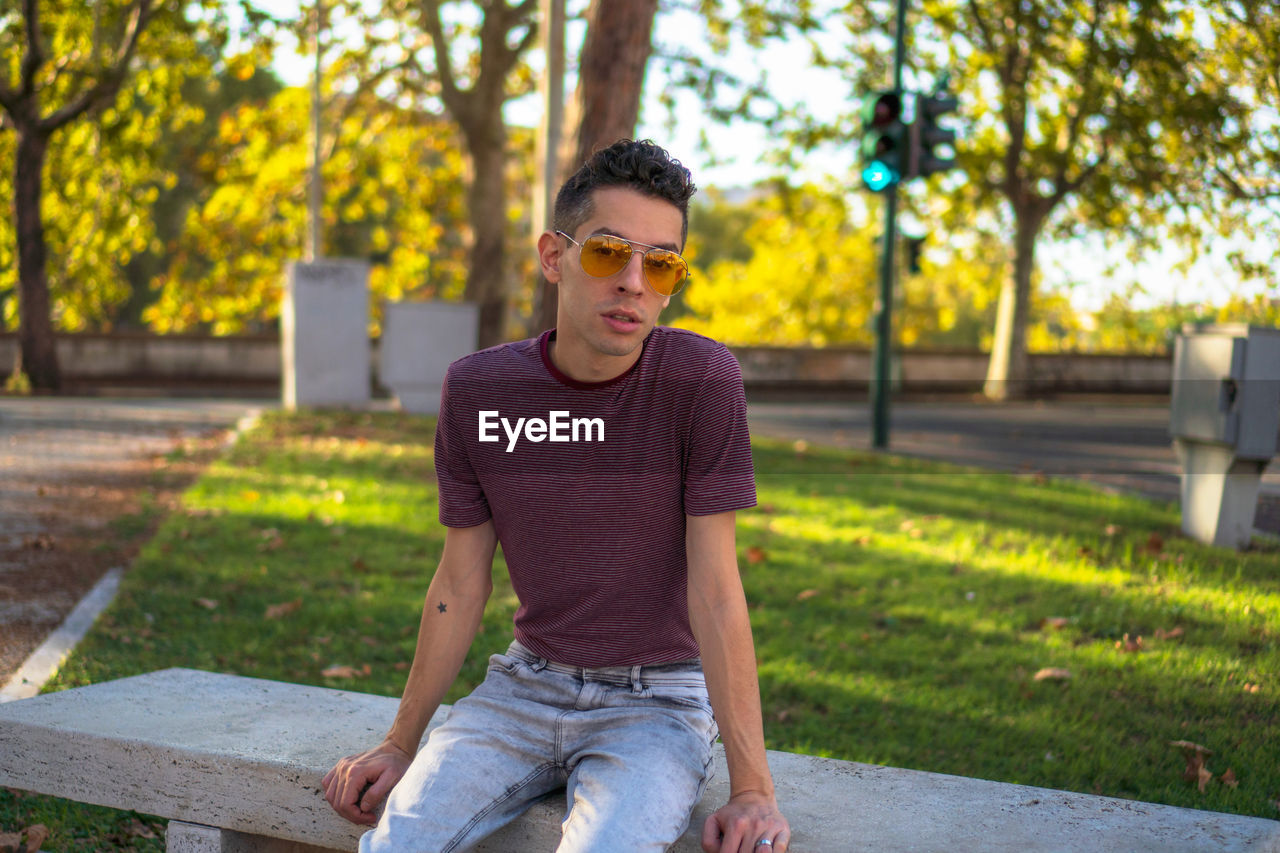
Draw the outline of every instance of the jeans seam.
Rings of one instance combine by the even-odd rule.
[[[442,853],[453,853],[474,828],[500,805],[508,801],[520,791],[528,786],[536,778],[549,770],[553,769],[558,765],[548,762],[538,766],[525,777],[505,791],[502,796],[493,799],[488,806],[473,816],[472,820],[465,825],[443,848]]]

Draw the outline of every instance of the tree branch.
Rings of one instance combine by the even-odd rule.
[[[49,133],[74,120],[93,107],[115,96],[123,82],[136,49],[138,41],[149,20],[154,0],[138,0],[122,41],[121,47],[110,67],[106,69],[93,87],[55,112],[39,121],[38,126],[44,132]]]
[[[1085,112],[1085,108],[1092,100],[1096,75],[1092,74],[1098,50],[1097,32],[1102,13],[1103,0],[1093,0],[1093,17],[1090,23],[1087,54],[1076,70],[1077,80],[1083,75],[1083,91],[1079,103],[1069,119],[1067,139],[1054,176],[1055,195],[1059,194],[1067,184],[1066,177],[1067,166],[1079,138],[1079,132]]]
[[[40,39],[38,9],[38,0],[24,0],[24,15],[26,27],[26,52],[21,62],[19,91],[22,98],[30,97],[35,92],[35,77],[45,58]]]
[[[984,20],[977,0],[969,0],[969,8],[984,42],[984,46],[987,51],[991,53],[995,53],[997,49],[992,37],[991,29]]]
[[[436,72],[441,84],[441,98],[455,119],[464,127],[471,123],[469,104],[457,84],[449,55],[442,22],[440,16],[440,4],[434,0],[422,0],[422,11],[425,24],[431,38],[436,67]]]

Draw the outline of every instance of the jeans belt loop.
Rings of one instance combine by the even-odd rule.
[[[641,673],[642,667],[638,665],[631,666],[631,675],[633,692],[638,694],[644,692],[644,685],[641,679]]]
[[[540,672],[548,665],[548,660],[540,657],[530,664],[531,668],[534,672]]]

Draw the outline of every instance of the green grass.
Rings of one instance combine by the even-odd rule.
[[[739,556],[755,632],[769,747],[776,749],[1273,818],[1280,816],[1280,549],[1267,545],[1242,555],[1208,548],[1180,537],[1176,507],[1103,493],[1077,483],[975,471],[924,461],[756,441],[759,508],[739,515]],[[422,598],[444,541],[436,516],[430,420],[397,415],[272,415],[207,472],[185,497],[185,511],[169,517],[126,576],[120,595],[50,686],[54,690],[178,665],[398,696],[412,655]],[[129,834],[117,813],[0,792],[0,832],[43,821],[55,829],[46,850],[163,849],[160,841]],[[447,701],[465,694],[482,678],[485,656],[506,646],[516,602],[499,559],[493,597],[471,656]],[[1205,790],[1185,780],[1178,739],[1213,749]],[[353,678],[325,678],[322,671],[336,664],[365,673]],[[1069,670],[1067,680],[1035,680],[1045,667]],[[1220,781],[1229,768],[1236,785]]]

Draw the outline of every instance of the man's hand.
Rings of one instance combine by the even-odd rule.
[[[702,848],[707,853],[771,853],[786,853],[790,839],[789,824],[778,809],[774,798],[763,793],[743,792],[731,798],[726,805],[708,817],[703,827]],[[773,844],[758,844],[763,840]]]
[[[322,781],[326,799],[339,815],[357,824],[374,825],[378,821],[375,811],[393,787],[407,773],[412,757],[388,739],[376,747],[360,754],[343,758],[324,777]]]

